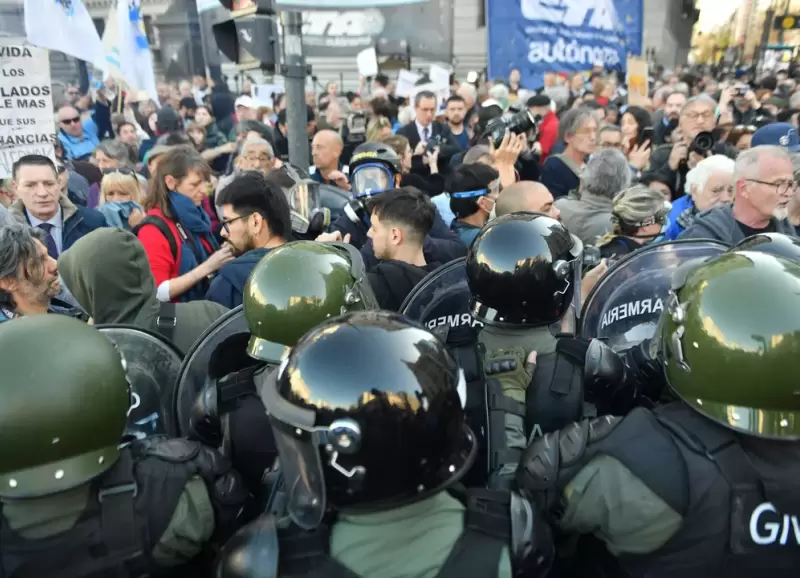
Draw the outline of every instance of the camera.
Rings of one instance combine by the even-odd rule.
[[[366,113],[362,111],[353,111],[347,116],[346,123],[346,142],[353,144],[360,144],[366,141],[367,119]]]
[[[704,156],[712,150],[716,142],[716,139],[713,133],[704,131],[697,134],[689,146],[689,152],[694,152]]]
[[[491,139],[496,149],[500,146],[506,133],[520,134],[527,133],[532,130],[538,132],[538,125],[541,120],[540,115],[534,115],[529,110],[524,110],[510,116],[506,116],[493,119],[487,124],[486,130],[483,136],[487,136]]]
[[[735,85],[734,96],[737,98],[742,98],[747,94],[748,88],[747,86],[743,85],[737,85],[736,87]]]
[[[441,146],[442,140],[441,135],[437,135],[430,138],[427,142],[426,148],[426,152],[433,153],[436,148]]]

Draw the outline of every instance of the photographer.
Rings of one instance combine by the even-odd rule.
[[[678,196],[682,196],[687,173],[702,160],[713,154],[722,154],[735,160],[737,153],[735,148],[724,142],[716,142],[712,134],[716,124],[717,103],[709,96],[702,94],[688,100],[681,112],[678,127],[672,133],[673,144],[660,146],[652,152],[649,169],[645,173],[645,178],[654,178],[669,185]]]
[[[556,114],[552,111],[550,97],[545,94],[533,95],[527,100],[526,104],[527,110],[534,115],[542,118],[538,126],[539,133],[537,140],[540,159],[542,163],[546,160],[550,153],[558,138],[559,126],[559,120]]]

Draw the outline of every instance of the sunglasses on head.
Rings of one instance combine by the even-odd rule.
[[[72,118],[62,120],[61,122],[65,124],[70,124],[79,123],[80,121],[80,116]]]
[[[111,169],[104,169],[102,172],[103,175],[107,175],[117,173],[128,176],[134,176],[135,172],[131,169],[125,168],[113,168]]]

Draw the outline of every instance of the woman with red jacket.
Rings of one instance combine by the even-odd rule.
[[[158,298],[161,302],[202,300],[208,287],[208,277],[233,258],[232,250],[227,244],[220,248],[212,233],[210,219],[201,206],[206,194],[206,184],[209,177],[209,167],[197,151],[188,146],[179,146],[162,155],[152,179],[145,204],[146,216],[138,227],[137,234],[145,249],[156,284]]]

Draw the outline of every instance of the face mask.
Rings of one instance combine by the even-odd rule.
[[[489,217],[489,221],[491,221],[495,219],[497,217],[496,212],[496,202],[495,204],[490,212]]]

